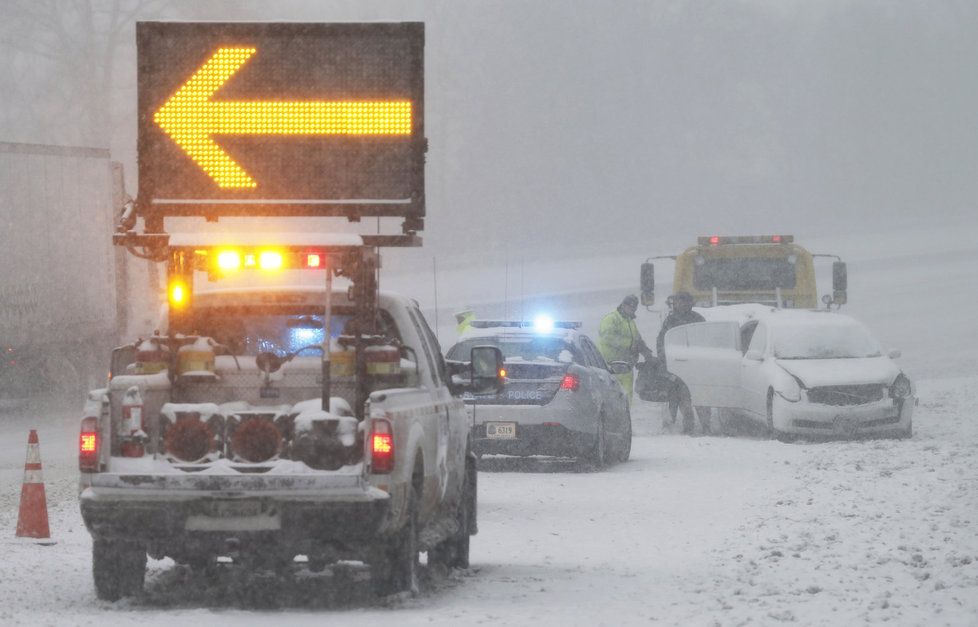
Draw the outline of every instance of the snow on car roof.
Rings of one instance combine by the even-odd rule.
[[[461,333],[458,342],[474,338],[504,338],[546,337],[559,338],[572,343],[581,333],[576,329],[556,328],[548,332],[540,332],[531,327],[497,326],[499,327],[470,327]]]
[[[747,304],[719,305],[714,307],[698,308],[693,309],[699,313],[708,321],[735,321],[739,324],[743,324],[750,320],[759,319],[778,310],[770,306],[754,303],[745,303]]]
[[[780,309],[764,305],[752,303],[748,304],[724,305],[707,308],[695,308],[708,321],[734,321],[741,325],[751,320],[762,320],[766,323],[776,326],[823,324],[862,325],[859,321],[852,317],[832,310],[823,309],[819,310],[801,309]]]

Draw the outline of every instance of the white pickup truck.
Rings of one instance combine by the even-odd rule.
[[[82,517],[93,538],[93,570],[97,597],[110,600],[137,593],[143,585],[147,554],[204,569],[221,557],[256,567],[287,568],[302,554],[314,570],[338,560],[360,560],[368,564],[379,595],[415,588],[419,552],[428,550],[429,560],[460,567],[468,566],[469,536],[476,533],[476,470],[465,409],[458,395],[478,381],[490,387],[500,384],[498,350],[482,347],[472,357],[468,383],[449,372],[436,339],[414,300],[381,292],[376,306],[378,334],[362,353],[366,374],[366,401],[357,413],[357,369],[348,334],[358,324],[346,292],[332,291],[331,339],[323,342],[323,290],[290,288],[273,290],[225,290],[195,294],[192,303],[196,335],[152,338],[115,350],[108,388],[89,392],[80,438],[80,501]],[[322,409],[323,344],[331,345],[330,412]]]

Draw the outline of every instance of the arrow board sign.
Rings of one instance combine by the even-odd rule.
[[[137,24],[139,207],[144,217],[256,215],[309,216],[400,216],[418,218],[424,217],[424,188],[423,63],[424,29],[422,23],[316,24],[284,23],[182,23],[142,22]]]

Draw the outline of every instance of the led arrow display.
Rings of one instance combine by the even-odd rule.
[[[221,47],[179,88],[153,116],[155,123],[222,189],[248,189],[257,187],[258,183],[213,140],[214,135],[352,135],[359,136],[382,135],[412,135],[412,102],[403,100],[383,101],[222,101],[213,99],[214,94],[258,51],[254,47]]]

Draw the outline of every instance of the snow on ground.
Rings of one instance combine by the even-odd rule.
[[[978,621],[978,421],[975,416],[978,376],[920,382],[921,403],[915,421],[914,439],[788,444],[751,436],[689,438],[660,430],[658,405],[636,402],[636,435],[631,462],[596,473],[582,473],[572,464],[542,461],[519,473],[504,458],[488,459],[480,478],[480,534],[474,539],[471,570],[432,577],[420,597],[379,600],[370,595],[363,570],[348,566],[317,576],[304,571],[284,580],[229,570],[208,581],[168,562],[152,562],[144,596],[113,604],[95,600],[90,577],[90,539],[80,520],[74,490],[74,426],[68,417],[40,431],[52,527],[59,544],[41,546],[12,539],[24,449],[25,429],[32,420],[14,417],[2,424],[0,527],[8,530],[0,572],[0,621],[4,624],[165,624],[190,620],[264,624],[271,618],[265,611],[243,610],[278,598],[277,622],[302,625],[328,620],[357,625],[416,624],[598,625],[603,624],[834,624],[870,623],[970,625]]]

